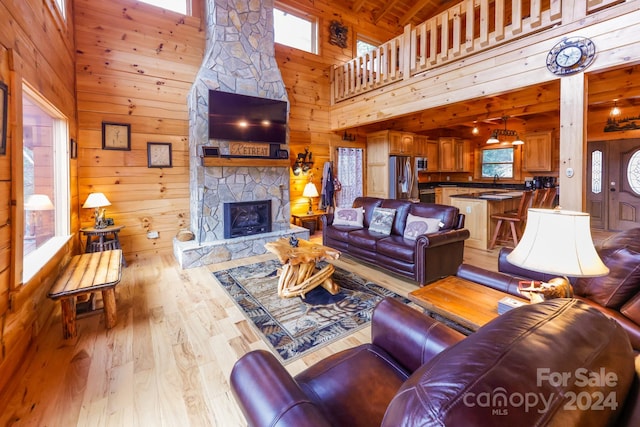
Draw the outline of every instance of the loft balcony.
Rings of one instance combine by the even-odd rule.
[[[622,1],[618,0],[579,0],[563,3],[559,0],[465,0],[424,22],[416,26],[407,25],[402,34],[386,42],[375,49],[333,68],[331,75],[332,104],[337,104],[354,97],[368,93],[398,82],[411,80],[439,67],[458,61],[462,61],[474,55],[544,31],[548,29],[562,27],[571,30],[571,24],[578,24],[597,14],[606,14],[604,20],[613,15],[607,10],[622,3],[637,3],[637,0]]]

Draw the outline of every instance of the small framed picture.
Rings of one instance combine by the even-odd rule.
[[[77,143],[74,138],[70,139],[70,158],[73,159],[77,159]]]
[[[172,143],[151,142],[147,142],[148,166],[150,168],[168,168],[172,167]]]
[[[0,81],[0,155],[6,154],[7,132],[7,126],[8,104],[8,87],[4,83]]]
[[[131,150],[130,124],[124,124],[104,122],[102,124],[102,148],[109,150]]]

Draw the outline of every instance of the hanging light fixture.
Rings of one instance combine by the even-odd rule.
[[[615,117],[621,114],[620,110],[617,106],[617,99],[615,99],[614,102],[614,107],[611,109],[610,114],[611,117]]]
[[[507,129],[507,122],[508,116],[503,116],[502,120],[504,124],[504,129],[494,129],[489,138],[486,142],[488,144],[495,144],[501,142],[499,139],[500,136],[514,137],[516,138],[512,141],[512,145],[521,145],[525,142],[521,140],[517,132],[518,131]]]
[[[472,122],[474,123],[474,127],[472,129],[472,133],[473,135],[477,135],[479,134],[479,130],[477,126],[477,121]]]

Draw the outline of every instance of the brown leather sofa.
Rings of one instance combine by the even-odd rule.
[[[328,356],[294,377],[267,351],[252,351],[239,359],[231,371],[231,388],[250,426],[445,426],[640,426],[640,362],[636,363],[627,335],[617,323],[583,302],[575,299],[558,299],[511,310],[465,338],[459,333],[408,306],[386,298],[375,309],[372,321],[372,342]]]
[[[353,208],[364,208],[363,226],[343,225],[335,225],[333,213],[322,216],[323,228],[323,245],[338,249],[343,253],[386,269],[392,272],[416,281],[421,285],[455,274],[463,259],[464,242],[469,236],[469,230],[463,229],[465,217],[456,207],[429,203],[415,203],[405,200],[386,199],[367,197],[355,198]],[[424,218],[438,218],[442,225],[438,231],[420,235],[414,240],[403,237],[409,214]],[[391,230],[388,236],[368,230],[376,207],[396,210]]]
[[[595,247],[601,258],[610,271],[607,276],[592,278],[569,278],[574,288],[575,298],[581,300],[617,321],[628,334],[633,348],[640,352],[640,227],[614,234]],[[518,291],[518,282],[522,280],[532,280],[547,281],[555,276],[535,272],[517,267],[509,263],[507,256],[513,249],[501,248],[498,260],[498,273],[467,264],[461,264],[457,273],[459,277],[515,295],[520,295]]]

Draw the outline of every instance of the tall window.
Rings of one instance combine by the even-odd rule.
[[[187,15],[187,0],[141,0],[142,2],[163,8],[169,10],[182,14]]]
[[[67,123],[63,115],[28,87],[23,86],[23,183],[24,213],[23,264],[25,277],[29,277],[53,255],[54,246],[59,245],[58,237],[66,237],[69,233],[69,192],[68,137]]]
[[[318,53],[317,42],[317,24],[316,20],[305,17],[301,14],[294,14],[290,12],[274,8],[273,10],[274,20],[274,32],[275,42],[299,49],[312,53]]]
[[[482,178],[513,178],[514,174],[514,169],[513,165],[514,161],[514,149],[512,147],[508,148],[486,149],[482,151]]]

